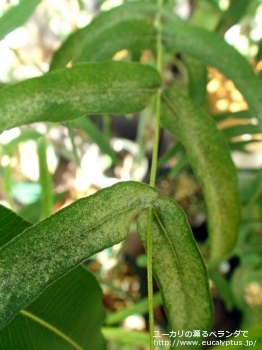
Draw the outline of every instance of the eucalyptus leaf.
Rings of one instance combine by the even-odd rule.
[[[111,113],[116,114],[136,112],[143,109],[147,104],[150,97],[155,94],[161,83],[159,74],[154,68],[137,63],[117,62],[106,62],[102,63],[91,63],[78,65],[70,69],[66,68],[49,73],[43,76],[26,80],[0,90],[0,129],[4,130],[12,128],[12,127],[39,121],[63,122],[72,120],[80,117],[88,113]]]
[[[168,198],[161,198],[155,201],[153,211],[153,220],[152,224],[153,232],[152,243],[153,272],[161,291],[163,303],[169,322],[169,328],[174,331],[180,330],[184,332],[191,331],[196,328],[200,330],[208,330],[211,325],[213,311],[209,288],[207,273],[203,260],[194,239],[185,215],[181,208],[172,200]],[[144,211],[139,215],[138,224],[138,231],[140,238],[146,246],[147,242],[148,212]],[[178,349],[184,349],[184,345],[178,345]]]
[[[4,327],[19,311],[30,303],[50,285],[80,263],[94,254],[123,240],[127,235],[131,221],[141,210],[151,206],[157,195],[157,190],[146,185],[134,182],[124,182],[100,191],[93,195],[79,200],[48,218],[27,229],[10,242],[0,249],[0,327]]]
[[[207,205],[208,213],[208,222],[210,234],[210,259],[215,263],[228,256],[235,244],[237,238],[240,219],[240,209],[238,193],[236,170],[230,156],[228,145],[222,133],[216,127],[214,122],[203,110],[192,103],[189,99],[173,89],[170,88],[163,91],[161,113],[161,119],[162,125],[178,137],[185,148],[191,165],[202,187]]]
[[[149,48],[152,44],[152,39],[155,40],[155,35],[150,37],[152,33],[155,33],[152,23],[155,17],[156,5],[148,3],[128,2],[107,12],[102,13],[87,26],[77,31],[70,36],[56,52],[51,63],[50,69],[53,70],[58,68],[62,68],[71,60],[77,58],[78,61],[91,60],[111,59],[116,52],[123,49],[131,49],[135,46],[141,48]]]
[[[4,329],[0,331],[0,341],[2,350],[15,349],[27,350],[45,348],[49,350],[82,349],[92,349],[101,350],[105,348],[103,339],[100,330],[105,314],[101,301],[102,295],[101,289],[98,284],[94,276],[82,267],[79,266],[54,283],[36,300],[26,309],[21,311]],[[5,207],[0,206],[0,217],[4,219],[4,224],[0,230],[0,238],[5,233],[12,231],[12,235],[6,236],[5,244],[6,243],[32,225]],[[92,322],[88,322],[89,317],[92,313]]]
[[[262,97],[261,80],[255,75],[253,70],[247,61],[237,50],[232,47],[222,38],[215,33],[212,33],[202,28],[190,26],[169,11],[163,11],[163,19],[164,23],[162,33],[163,38],[166,48],[173,50],[178,50],[195,58],[200,60],[206,64],[216,67],[220,71],[229,79],[231,79],[242,94],[249,106],[253,116],[259,120],[260,130],[262,130]]]
[[[20,26],[24,24],[24,23],[33,12],[38,4],[42,1],[40,0],[20,0],[18,4],[17,5],[12,7],[4,13],[0,19],[0,40],[4,38],[7,34]]]
[[[90,349],[95,350],[101,350],[105,349],[105,342],[100,331],[105,316],[105,312],[102,306],[102,292],[100,287],[94,276],[80,265],[53,284],[32,303],[25,310],[21,310],[18,314],[5,328],[0,331],[1,350],[7,350],[11,349],[22,350],[42,349],[55,350],[86,350]]]

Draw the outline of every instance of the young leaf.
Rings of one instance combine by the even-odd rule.
[[[217,129],[213,120],[200,108],[195,105],[188,98],[170,88],[165,90],[162,97],[161,118],[162,125],[178,137],[185,148],[190,162],[197,178],[202,186],[208,210],[208,220],[210,235],[211,261],[217,262],[226,257],[231,251],[236,241],[240,217],[236,170],[231,159],[227,143],[221,132]]]
[[[80,117],[87,113],[109,113],[113,114],[130,113],[141,110],[146,106],[150,97],[155,94],[161,83],[159,74],[154,68],[137,63],[117,62],[106,62],[102,63],[91,63],[78,65],[70,69],[65,68],[45,75],[41,77],[33,78],[13,85],[0,90],[0,130],[5,130],[20,125],[40,121],[63,122],[72,120]]]
[[[99,350],[105,349],[105,342],[100,331],[105,315],[101,302],[102,294],[100,287],[94,276],[82,267],[78,266],[53,284],[37,299],[24,310],[22,310],[5,328],[0,331],[1,346],[1,350],[7,350],[12,349],[21,350],[42,349],[55,350],[60,349],[67,350],[82,350],[86,349]]]
[[[31,302],[51,284],[81,262],[95,253],[122,241],[126,236],[132,219],[143,209],[150,207],[157,196],[157,190],[146,185],[134,182],[124,182],[100,191],[89,197],[81,199],[50,217],[40,222],[24,231],[14,239],[0,249],[0,328],[4,327],[13,316]]]
[[[71,60],[78,57],[78,61],[89,60],[94,60],[111,59],[116,52],[123,49],[131,49],[133,45],[144,48],[145,49],[151,47],[152,40],[155,40],[155,31],[152,24],[155,17],[155,12],[156,8],[154,4],[146,3],[129,2],[124,4],[109,11],[102,13],[87,26],[77,31],[70,36],[55,54],[51,63],[50,70],[64,67]],[[153,38],[151,35],[153,32]]]
[[[243,56],[226,42],[223,38],[202,28],[194,27],[187,24],[166,10],[164,14],[163,38],[167,47],[173,50],[178,50],[202,61],[207,64],[215,67],[222,72],[225,76],[233,81],[246,100],[254,117],[259,120],[260,130],[262,130],[262,97],[261,80],[254,73],[251,67]]]
[[[180,207],[172,200],[168,198],[160,198],[154,203],[153,216],[153,273],[159,285],[161,291],[163,303],[169,322],[169,328],[174,331],[179,330],[185,332],[193,329],[208,330],[211,324],[213,312],[206,269],[191,232],[186,216]],[[146,246],[147,238],[147,227],[148,213],[145,211],[139,215],[138,224],[138,232],[142,241]]]
[[[42,0],[20,0],[20,2],[15,6],[11,8],[3,14],[1,18],[0,19],[0,40],[2,39],[10,32],[22,25],[33,12],[36,7],[41,1]]]

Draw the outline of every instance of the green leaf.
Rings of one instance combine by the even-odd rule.
[[[201,61],[192,58],[192,57],[186,55],[182,58],[184,58],[188,71],[189,81],[189,95],[196,104],[201,105],[202,105],[204,101],[206,96],[207,74],[207,70],[205,64]]]
[[[216,29],[218,31],[222,31],[222,33],[224,33],[231,27],[235,24],[238,23],[245,14],[247,9],[249,6],[253,1],[254,0],[231,0],[229,8],[224,13]]]
[[[100,191],[91,196],[77,201],[48,218],[27,229],[6,245],[0,249],[0,328],[4,327],[8,321],[31,302],[51,284],[80,263],[94,254],[123,240],[127,235],[131,221],[141,210],[151,206],[157,195],[157,190],[146,185],[134,182],[124,182]]]
[[[102,133],[100,131],[92,121],[86,117],[75,120],[73,123],[73,125],[85,131],[90,137],[99,147],[101,151],[107,154],[112,158],[115,163],[117,163],[117,158],[109,143],[104,137]]]
[[[129,316],[136,314],[138,314],[142,315],[148,312],[149,307],[148,298],[142,298],[144,299],[138,301],[134,306],[118,311],[108,315],[105,321],[106,326],[107,325],[111,325],[119,323]],[[162,301],[161,294],[162,293],[158,292],[154,294],[153,301],[154,308],[159,306],[162,305]]]
[[[215,67],[223,73],[227,78],[232,80],[244,97],[250,108],[251,113],[259,120],[260,130],[262,130],[262,97],[261,80],[254,73],[251,67],[243,56],[226,42],[223,38],[202,28],[194,27],[187,24],[174,15],[167,11],[164,12],[164,22],[162,34],[166,47],[172,50],[178,50],[204,62],[204,63]]]
[[[20,26],[24,24],[24,23],[33,12],[36,7],[41,1],[42,0],[20,0],[19,4],[11,8],[2,15],[0,19],[0,40],[4,38],[7,34]]]
[[[77,31],[70,36],[55,54],[51,63],[50,70],[62,68],[75,57],[79,61],[111,59],[116,52],[123,49],[132,49],[133,47],[146,49],[152,47],[152,40],[155,41],[155,31],[152,24],[155,17],[156,6],[154,4],[144,3],[126,3],[109,11],[102,13],[87,26]]]
[[[228,311],[231,311],[234,305],[234,299],[230,287],[229,283],[223,275],[216,269],[211,269],[208,271],[210,279],[214,282],[214,283],[216,287],[221,298],[224,302]]]
[[[148,332],[137,331],[135,330],[128,330],[120,328],[112,327],[103,327],[102,329],[102,333],[106,339],[113,340],[119,342],[123,344],[127,344],[147,347],[150,341],[150,336]]]
[[[30,79],[5,88],[0,91],[0,129],[5,130],[20,125],[40,121],[63,122],[72,120],[80,117],[87,113],[109,113],[113,114],[130,113],[142,110],[147,104],[150,97],[155,94],[161,83],[159,74],[154,68],[136,63],[118,62],[106,62],[102,63],[91,63],[78,65],[70,69],[62,69],[45,75],[40,77]]]
[[[15,349],[27,350],[44,348],[48,349],[86,349],[90,348],[98,350],[104,349],[104,341],[101,336],[100,329],[105,315],[101,301],[102,295],[101,290],[94,276],[82,267],[78,267],[57,281],[50,287],[36,300],[25,310],[23,310],[13,319],[11,323],[0,332],[1,346],[2,350]],[[5,233],[13,233],[6,236],[5,244],[6,243],[32,225],[27,222],[7,208],[0,206],[0,211],[3,224],[0,229],[0,237]],[[87,315],[92,315],[92,322],[88,322],[90,317]]]
[[[248,333],[243,334],[239,335],[241,336],[228,338],[224,341],[224,345],[212,347],[211,350],[224,350],[225,348],[228,350],[245,350],[250,347],[253,348],[257,349],[262,348],[262,324],[260,323],[248,329],[247,330]]]
[[[48,168],[47,157],[47,142],[45,138],[46,137],[40,137],[37,143],[37,149],[39,169],[39,182],[41,186],[41,201],[42,217],[44,218],[51,215],[52,214],[53,204],[52,182],[52,178]]]
[[[161,118],[162,125],[177,136],[186,149],[189,161],[202,187],[208,210],[208,221],[210,236],[211,261],[217,262],[224,258],[230,253],[234,246],[237,238],[240,218],[240,210],[238,194],[236,170],[231,159],[227,143],[221,132],[217,129],[213,120],[200,108],[195,105],[186,97],[172,89],[165,89],[162,97]]]
[[[4,246],[6,244],[14,238],[21,232],[25,230],[29,227],[31,226],[31,224],[23,219],[19,216],[17,215],[11,210],[2,205],[0,205],[0,247]]]
[[[57,281],[51,286],[37,299],[26,309],[21,311],[0,333],[1,345],[2,350],[14,349],[19,350],[44,349],[53,350],[61,349],[66,350],[82,350],[86,349],[99,350],[105,349],[105,343],[101,334],[100,329],[104,319],[105,313],[101,303],[102,295],[101,289],[94,276],[82,267],[79,266]],[[92,315],[92,319],[90,322],[90,315]]]
[[[249,124],[243,124],[241,125],[237,125],[231,126],[222,130],[225,135],[229,140],[234,137],[239,136],[241,136],[247,134],[251,135],[260,133],[257,125]]]
[[[161,291],[163,303],[169,322],[169,328],[174,331],[178,330],[186,332],[188,330],[192,331],[193,329],[208,330],[211,324],[213,312],[206,269],[204,263],[196,245],[185,214],[179,206],[172,200],[168,198],[161,198],[154,202],[153,217],[153,235],[152,239],[153,245],[153,272]],[[147,240],[147,232],[148,212],[145,211],[139,215],[138,224],[138,232],[142,241],[146,246]]]

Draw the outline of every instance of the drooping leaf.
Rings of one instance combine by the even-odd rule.
[[[33,12],[36,7],[41,1],[42,0],[19,0],[21,1],[17,4],[19,5],[14,6],[5,12],[0,19],[0,40],[2,39],[9,33],[23,24],[27,19]]]
[[[45,75],[41,77],[33,78],[16,84],[0,90],[0,130],[5,130],[19,125],[41,121],[61,122],[68,121],[78,118],[87,113],[112,113],[116,114],[125,113],[130,113],[141,110],[145,107],[150,97],[154,94],[161,83],[159,74],[154,68],[136,63],[118,62],[105,62],[103,63],[91,63],[78,65],[70,69],[62,69]]]
[[[164,22],[162,34],[166,47],[172,50],[178,50],[204,62],[204,63],[215,67],[224,74],[227,78],[232,80],[244,97],[250,108],[251,114],[259,120],[260,130],[262,130],[262,97],[261,80],[254,73],[251,67],[243,56],[237,50],[232,47],[221,37],[202,28],[191,26],[166,10],[164,16]]]
[[[134,46],[140,48],[151,48],[152,42],[155,38],[154,29],[152,25],[155,15],[156,6],[154,4],[129,2],[101,14],[96,18],[87,26],[77,31],[70,36],[55,54],[51,63],[50,69],[53,70],[58,68],[62,68],[71,60],[75,58],[80,61],[111,59],[117,51],[125,49],[132,49]]]
[[[211,324],[213,311],[208,282],[207,274],[205,266],[197,247],[185,215],[181,208],[172,200],[168,198],[160,198],[154,204],[152,229],[153,227],[153,235],[152,239],[153,245],[153,272],[161,291],[163,303],[169,322],[169,328],[174,331],[179,330],[185,332],[193,329],[208,330]],[[145,211],[139,215],[138,224],[138,233],[143,243],[147,245],[147,228],[148,212]],[[184,349],[184,345],[178,345],[178,349]]]
[[[208,221],[210,236],[211,261],[217,262],[228,255],[234,247],[238,233],[238,229],[240,218],[240,212],[238,194],[236,170],[230,156],[229,149],[226,141],[221,132],[217,129],[213,120],[201,109],[195,105],[186,97],[174,90],[170,88],[165,90],[162,97],[161,118],[162,125],[178,137],[185,148],[191,165],[202,187],[208,210]]]
[[[95,253],[122,241],[127,235],[130,223],[135,215],[152,204],[157,195],[157,190],[146,185],[134,182],[124,182],[100,191],[91,196],[77,201],[48,218],[27,229],[10,242],[0,249],[0,324],[1,328],[23,308],[31,302],[51,284],[81,262]]]
[[[1,349],[6,350],[12,349],[23,350],[41,349],[56,350],[60,349],[67,350],[82,350],[87,349],[101,350],[105,349],[105,342],[100,331],[104,319],[105,313],[101,302],[102,296],[102,292],[94,276],[83,268],[79,266],[57,281],[51,286],[37,299],[24,310],[21,310],[18,314],[5,328],[0,331]]]
[[[203,62],[192,58],[192,57],[185,55],[184,58],[187,68],[188,72],[189,84],[189,95],[196,104],[201,105],[203,104],[206,95],[207,75],[207,69],[205,65]]]
[[[21,232],[25,230],[31,226],[31,224],[20,217],[11,210],[2,205],[0,205],[0,247],[4,246],[6,244],[14,238]]]

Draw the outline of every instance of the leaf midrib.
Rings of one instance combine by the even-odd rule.
[[[180,263],[179,262],[179,258],[178,258],[176,250],[175,250],[173,245],[167,232],[165,229],[164,225],[163,225],[157,212],[156,208],[153,209],[153,214],[158,222],[158,223],[166,238],[166,239],[170,246],[176,260],[176,265],[178,269],[178,271],[179,277],[182,283],[181,284],[181,288],[184,294],[187,298],[191,299],[190,295],[186,292],[185,287],[185,283],[183,283],[183,275]],[[190,305],[187,303],[185,303],[184,305],[188,316],[190,313]]]
[[[49,323],[45,321],[37,316],[25,310],[21,310],[19,313],[26,317],[30,318],[31,319],[36,322],[42,326],[46,328],[50,331],[54,333],[61,338],[78,350],[85,350],[73,340],[64,333]]]

